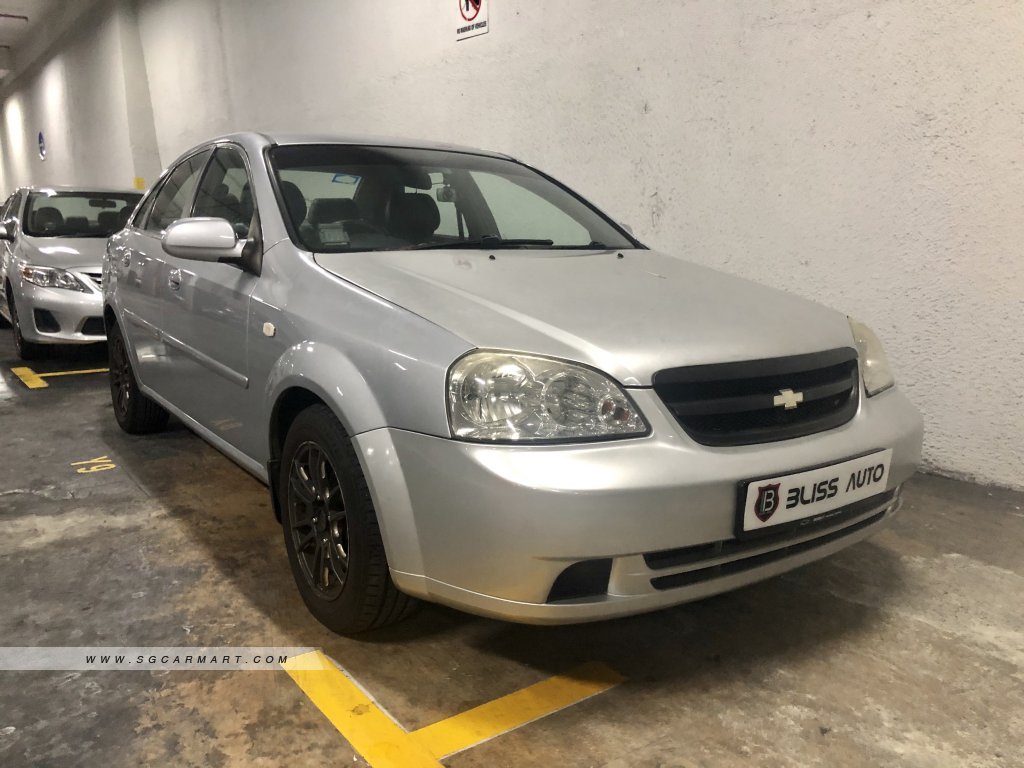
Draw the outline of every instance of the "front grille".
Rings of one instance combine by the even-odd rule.
[[[853,348],[841,348],[823,352],[787,357],[661,370],[653,378],[653,388],[689,436],[699,443],[712,446],[730,446],[763,443],[809,435],[837,427],[849,421],[856,414],[859,398],[857,354]],[[792,408],[793,401],[798,395],[803,399]],[[786,407],[782,399],[787,399],[791,407]]]
[[[86,319],[82,326],[81,331],[82,335],[101,336],[105,336],[105,329],[104,322],[102,317],[91,317]]]
[[[897,497],[897,491],[893,490],[854,503],[840,509],[820,524],[795,530],[791,529],[751,540],[730,539],[694,546],[644,554],[647,567],[654,571],[690,566],[687,571],[651,578],[652,588],[663,590],[689,585],[742,572],[808,551],[848,536],[872,525],[883,518]],[[836,529],[835,525],[852,520],[881,506],[885,507],[873,515]],[[810,533],[825,528],[820,535],[806,538]]]
[[[83,274],[99,288],[102,288],[102,271],[90,271],[88,272],[83,272]]]

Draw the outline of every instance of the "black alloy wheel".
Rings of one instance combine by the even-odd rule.
[[[160,431],[166,427],[170,415],[165,409],[140,391],[131,365],[131,361],[123,334],[118,325],[112,324],[108,331],[108,363],[111,398],[116,420],[121,428],[130,434],[146,434]]]
[[[351,635],[375,629],[399,621],[414,612],[419,601],[401,592],[392,581],[376,511],[353,442],[328,405],[315,404],[300,412],[291,423],[282,447],[275,488],[282,515],[284,541],[292,574],[304,603],[317,620],[336,633]]]
[[[300,445],[292,458],[287,489],[288,519],[294,550],[307,585],[316,591],[324,600],[335,600],[344,588],[349,569],[349,529],[344,495],[336,472],[329,458],[321,447],[308,440]]]
[[[133,378],[130,363],[123,339],[119,333],[109,343],[109,373],[112,399],[115,410],[118,414],[127,414],[132,394],[131,387]]]

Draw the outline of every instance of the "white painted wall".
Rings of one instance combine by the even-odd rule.
[[[504,150],[539,165],[591,197],[653,246],[814,298],[861,317],[885,339],[902,385],[927,416],[926,458],[931,468],[1024,488],[1024,134],[1024,6],[1017,0],[933,0],[927,3],[860,0],[746,2],[739,0],[637,3],[591,0],[543,4],[526,0],[492,0],[490,34],[456,44],[453,17],[457,0],[400,0],[389,3],[348,0],[138,0],[138,23],[160,164],[211,134],[242,129],[386,133],[447,140]],[[23,77],[4,107],[5,127],[19,99],[31,103],[26,128],[48,119],[82,149],[101,137],[80,103],[68,128],[61,98],[45,108],[45,63],[33,77]],[[14,134],[3,133],[5,185],[41,171]],[[103,23],[87,46],[60,46],[54,57],[105,72]],[[115,139],[94,150],[105,167],[60,166],[78,182],[88,172],[125,173]],[[127,0],[100,5],[124,24]]]
[[[0,175],[5,195],[16,185],[28,183],[51,184],[78,183],[131,187],[134,176],[128,139],[124,77],[120,47],[120,16],[102,3],[103,13],[89,13],[87,24],[81,24],[81,8],[66,8],[32,49],[37,58],[4,83],[6,92],[0,125]],[[37,135],[42,130],[47,148],[46,161],[39,160]]]

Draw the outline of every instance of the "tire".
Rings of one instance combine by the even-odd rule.
[[[327,405],[314,405],[301,412],[290,427],[283,447],[278,489],[286,549],[292,572],[304,603],[316,619],[337,634],[350,635],[380,628],[406,618],[416,609],[419,601],[399,591],[391,579],[380,530],[370,494],[351,440]]]
[[[168,412],[156,402],[142,394],[138,387],[124,339],[119,327],[115,324],[109,329],[108,338],[109,378],[113,408],[119,426],[128,434],[146,434],[161,431],[166,427],[169,416]]]
[[[8,285],[7,292],[7,300],[11,321],[15,350],[19,358],[26,361],[36,360],[44,357],[46,350],[44,345],[26,341],[21,332],[20,323],[12,292]]]

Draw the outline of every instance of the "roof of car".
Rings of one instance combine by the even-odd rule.
[[[369,146],[394,147],[455,151],[502,158],[511,158],[507,154],[449,143],[384,136],[329,134],[265,133],[250,133],[227,134],[210,141],[219,141],[249,139],[261,139],[267,143],[278,145],[324,144],[335,144]]]
[[[143,194],[138,190],[130,188],[121,188],[101,186],[69,185],[24,185],[16,189],[31,192],[44,192],[48,191],[57,192],[85,192],[90,193]]]

